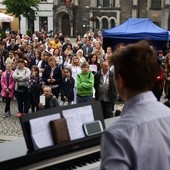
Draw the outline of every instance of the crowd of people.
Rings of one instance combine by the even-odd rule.
[[[108,46],[106,50],[102,49],[103,42],[102,35],[100,31],[96,34],[88,31],[81,37],[79,34],[73,43],[69,37],[64,37],[61,32],[57,34],[52,38],[49,38],[45,31],[41,30],[42,31],[34,33],[31,37],[27,35],[23,35],[19,32],[9,31],[6,32],[6,38],[0,41],[0,65],[1,87],[1,95],[5,103],[5,107],[3,117],[5,118],[11,116],[10,101],[15,97],[17,101],[18,108],[18,112],[16,115],[19,117],[30,112],[34,112],[46,108],[73,104],[95,100],[100,100],[103,110],[104,118],[108,118],[113,116],[114,105],[117,96],[113,79],[114,66],[109,63],[110,59],[113,54],[113,48]],[[154,86],[153,91],[159,101],[164,88],[166,97],[170,98],[170,52],[164,58],[159,51],[158,59],[160,66],[160,71],[157,77],[157,81]],[[40,96],[45,96],[45,104],[41,105]],[[121,43],[116,46],[116,49],[124,48],[125,44]]]
[[[18,111],[16,116],[20,117],[26,114],[35,112],[41,109],[79,103],[95,100],[100,100],[102,104],[102,108],[104,111],[104,118],[108,118],[113,116],[114,104],[116,97],[116,91],[114,87],[113,76],[113,69],[109,64],[109,59],[113,52],[111,47],[107,48],[106,53],[102,47],[102,35],[99,31],[95,36],[93,32],[87,32],[82,38],[79,34],[73,43],[69,37],[64,37],[62,33],[56,34],[53,38],[49,38],[45,31],[41,30],[42,31],[34,33],[31,37],[27,35],[23,35],[19,32],[6,32],[6,38],[0,41],[0,65],[1,87],[1,95],[5,103],[5,107],[3,117],[5,118],[11,115],[10,101],[15,97],[17,101]],[[42,104],[42,96],[44,96],[45,103]]]

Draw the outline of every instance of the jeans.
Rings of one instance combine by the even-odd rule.
[[[17,90],[16,95],[18,107],[18,111],[21,113],[28,113],[29,107],[29,100],[28,89],[27,89],[22,92],[18,92]]]
[[[104,119],[113,117],[113,111],[114,109],[110,102],[102,101],[101,102],[101,103],[103,114]]]
[[[6,103],[5,108],[5,112],[10,112],[10,107],[11,99],[12,98],[8,97],[3,98],[5,99],[5,105]]]
[[[77,103],[91,102],[92,100],[92,95],[88,96],[81,96],[77,95]]]

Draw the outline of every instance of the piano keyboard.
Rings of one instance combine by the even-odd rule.
[[[100,152],[95,152],[97,153],[92,153],[92,154],[81,157],[67,161],[56,165],[53,165],[53,166],[42,169],[43,170],[89,170],[94,169],[99,170],[100,164]]]
[[[34,164],[26,166],[24,166],[24,170],[64,170],[99,170],[100,164],[100,146],[94,146],[89,148],[84,149],[71,153],[70,153],[52,158],[48,160],[45,160],[41,162],[37,162]],[[21,169],[23,170],[23,167],[19,169],[21,170]]]

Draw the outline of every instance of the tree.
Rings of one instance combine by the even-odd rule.
[[[3,3],[3,5],[6,5],[7,13],[11,13],[11,14],[16,16],[17,18],[21,19],[21,15],[22,15],[27,18],[30,18],[35,19],[35,14],[34,9],[38,9],[38,5],[40,1],[41,0],[4,0]]]

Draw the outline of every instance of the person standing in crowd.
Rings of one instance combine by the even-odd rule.
[[[80,65],[86,61],[85,57],[83,55],[83,50],[81,49],[79,49],[76,54],[77,58],[78,56],[79,58]]]
[[[77,75],[76,81],[77,97],[77,103],[89,102],[92,101],[93,91],[94,81],[94,77],[93,72],[92,74],[89,70],[89,66],[88,62],[83,62],[85,63],[82,63],[81,67],[82,71],[81,73]]]
[[[9,51],[9,54],[5,62],[5,65],[10,64],[12,65],[12,69],[15,70],[16,68],[15,60],[15,56],[13,52],[14,51]]]
[[[88,62],[90,67],[90,71],[94,74],[98,71],[100,71],[100,65],[101,64],[97,63],[97,58],[96,54],[91,54],[89,57],[89,61]]]
[[[31,69],[31,73],[28,86],[29,90],[29,104],[32,112],[38,111],[39,109],[38,105],[39,103],[39,98],[42,86],[41,77],[40,79],[39,72],[39,68],[35,65],[33,65]]]
[[[75,81],[74,94],[74,104],[76,104],[77,98],[76,99],[77,95],[76,97],[76,90],[77,92],[76,87],[76,78],[79,73],[81,73],[81,69],[79,57],[75,55],[74,57],[73,55],[72,61],[70,66],[72,73],[72,77],[73,77]]]
[[[5,108],[4,112],[5,111],[3,115],[3,119],[4,118],[11,116],[11,110],[10,106],[11,100],[14,96],[14,92],[15,82],[13,78],[13,75],[12,64],[7,64],[6,66],[6,70],[7,71],[3,72],[1,79],[1,84],[2,88],[1,95],[5,100]]]
[[[165,72],[163,68],[162,64],[160,60],[157,60],[159,67],[158,72],[156,78],[156,80],[153,86],[152,91],[156,97],[159,102],[160,100],[163,92],[165,77]]]
[[[7,47],[7,50],[10,51],[17,51],[18,50],[18,46],[15,41],[16,40],[12,38],[10,41],[10,43]]]
[[[104,60],[110,61],[109,60],[111,57],[113,53],[112,47],[107,47],[106,52],[103,58],[104,58]]]
[[[8,50],[5,49],[5,43],[4,42],[0,42],[0,70],[5,71],[5,62],[8,56],[8,52],[9,54]]]
[[[13,77],[16,82],[15,87],[17,101],[19,114],[18,112],[16,115],[18,117],[24,116],[22,115],[24,114],[28,114],[29,107],[29,103],[28,98],[29,100],[28,89],[28,84],[31,72],[29,68],[25,67],[25,64],[24,59],[20,58],[17,61],[17,66],[18,66],[16,70],[14,71],[13,76]]]
[[[45,69],[42,75],[42,79],[45,84],[46,85],[50,86],[52,89],[52,93],[58,98],[60,91],[61,86],[62,74],[60,67],[56,65],[56,61],[55,57],[51,56],[48,60],[48,64],[49,66],[45,68]]]
[[[109,170],[113,169],[120,170],[169,170],[170,164],[169,158],[170,148],[170,109],[162,103],[158,102],[151,90],[155,80],[158,70],[158,65],[155,52],[150,47],[146,41],[142,41],[137,43],[128,45],[124,48],[115,51],[111,60],[114,65],[114,75],[115,87],[125,102],[120,118],[107,129],[103,132],[101,142],[101,170]]]
[[[31,59],[31,60],[29,64],[29,68],[31,69],[33,65],[39,66],[38,65],[41,60],[41,52],[37,50],[33,53],[36,53],[34,55],[35,57]]]
[[[166,69],[165,74],[166,88],[166,95],[168,100],[170,101],[170,64],[169,64]]]
[[[115,86],[113,80],[113,71],[112,73],[109,69],[109,63],[106,61],[104,61],[101,65],[101,71],[98,71],[95,75],[94,80],[95,96],[95,100],[100,100],[103,112],[104,119],[108,118],[113,117],[114,106],[116,98],[116,93]]]
[[[59,47],[60,45],[61,47],[61,43],[58,37],[56,36],[55,35],[54,40],[51,41],[52,48],[54,49]]]
[[[70,68],[66,67],[65,67],[63,71],[64,73],[64,77],[62,78],[61,87],[61,100],[60,105],[63,106],[65,102],[68,102],[68,105],[72,104],[74,100],[74,91],[75,81],[73,77],[72,78],[72,73]]]
[[[45,109],[47,109],[55,107],[59,107],[59,105],[60,107],[59,102],[55,95],[52,94],[52,90],[50,86],[44,86],[43,89],[43,94],[39,97],[44,96],[45,98],[45,103],[43,104],[40,100],[39,106],[40,110]]]
[[[87,62],[88,60],[88,58],[91,53],[92,55],[93,47],[91,45],[91,41],[87,38],[86,37],[86,41],[85,44],[80,48],[83,50],[83,54],[86,59]]]

